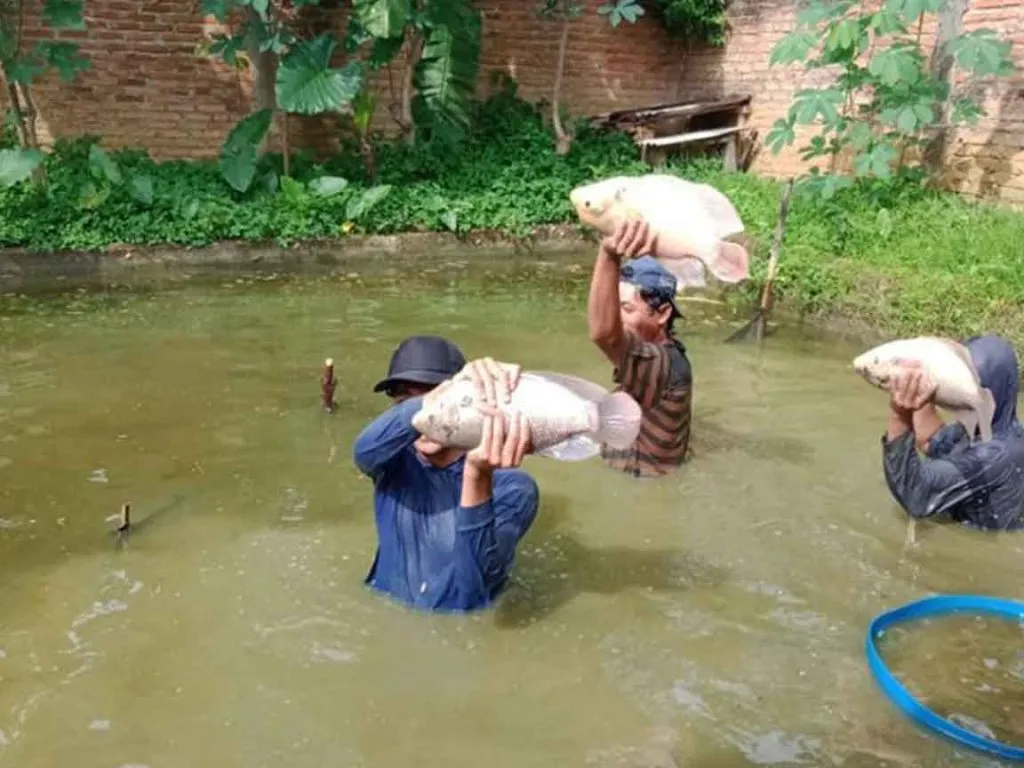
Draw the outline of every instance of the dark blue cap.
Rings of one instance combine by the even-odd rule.
[[[649,254],[638,258],[630,260],[622,264],[620,268],[620,279],[635,286],[658,306],[669,302],[676,316],[683,316],[675,301],[677,286],[677,278]]]
[[[460,349],[452,342],[441,337],[420,335],[406,338],[396,348],[390,360],[387,377],[375,385],[374,392],[385,391],[400,383],[411,383],[427,385],[437,385],[459,372],[465,366],[466,361]]]

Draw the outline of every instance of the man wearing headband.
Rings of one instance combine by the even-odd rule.
[[[674,335],[674,321],[682,315],[675,302],[677,279],[649,254],[655,244],[644,221],[634,220],[623,224],[613,235],[604,239],[599,249],[592,279],[588,305],[589,336],[615,367],[613,376],[620,389],[630,394],[642,406],[643,418],[640,433],[632,446],[621,451],[602,446],[602,456],[611,467],[635,476],[657,476],[666,474],[682,464],[688,451],[691,417],[692,371],[684,346]]]
[[[487,358],[467,363],[457,345],[438,336],[413,336],[402,341],[392,355],[387,376],[373,388],[390,396],[393,405],[362,430],[354,444],[354,461],[359,470],[373,481],[378,549],[365,583],[412,607],[433,611],[469,611],[490,605],[505,588],[517,546],[536,516],[540,494],[534,480],[518,467],[531,449],[528,422],[520,416],[507,420],[495,410],[489,417],[480,446],[469,452],[443,446],[419,434],[411,424],[423,401],[439,394],[455,376],[472,378],[488,406],[506,402],[517,384],[518,372],[510,373]]]

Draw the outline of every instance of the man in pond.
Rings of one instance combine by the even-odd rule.
[[[909,365],[890,383],[890,409],[887,432],[883,440],[883,467],[889,490],[912,519],[945,518],[977,528],[1003,530],[1024,528],[1024,428],[1018,420],[1016,411],[1019,388],[1019,372],[1017,356],[1009,343],[998,336],[988,335],[969,339],[965,342],[983,386],[991,390],[996,404],[992,426],[992,441],[972,444],[965,428],[958,422],[944,424],[933,403],[936,387],[918,366]],[[926,454],[925,460],[918,455],[918,448]]]
[[[617,451],[603,445],[601,454],[609,466],[634,476],[660,476],[678,468],[686,457],[689,445],[691,417],[692,371],[684,346],[675,336],[674,323],[681,315],[675,302],[677,279],[649,255],[655,243],[644,221],[634,220],[623,224],[600,244],[593,273],[588,305],[588,321],[590,338],[614,366],[613,380],[642,406],[643,418],[639,435],[631,447]]]
[[[505,588],[517,546],[536,516],[540,494],[534,480],[519,467],[525,454],[531,451],[529,431],[525,418],[506,419],[496,410],[489,409],[481,445],[469,452],[446,448],[419,434],[410,422],[423,401],[439,394],[456,377],[473,379],[488,407],[507,401],[517,382],[518,370],[509,371],[486,358],[467,363],[457,345],[438,336],[413,336],[401,342],[391,357],[387,376],[373,388],[390,396],[393,405],[362,430],[354,444],[354,460],[358,469],[373,480],[378,549],[365,583],[411,606],[432,611],[466,611],[489,606]]]

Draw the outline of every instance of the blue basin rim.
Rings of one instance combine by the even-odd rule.
[[[1024,603],[995,597],[970,595],[938,595],[924,598],[877,615],[869,626],[865,649],[870,668],[881,689],[902,712],[919,724],[963,745],[1006,759],[1024,762],[1024,748],[1009,745],[981,736],[939,716],[916,700],[888,669],[877,650],[876,639],[886,630],[900,623],[937,616],[965,613],[986,614],[1024,623]]]

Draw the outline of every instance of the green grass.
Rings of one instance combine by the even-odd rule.
[[[905,181],[877,182],[844,191],[828,202],[798,196],[792,201],[777,285],[781,304],[801,313],[849,319],[888,335],[933,332],[958,335],[994,330],[1024,344],[1024,214],[970,202]],[[97,250],[116,244],[170,244],[201,246],[228,239],[293,241],[310,238],[341,237],[348,200],[368,185],[360,158],[350,150],[319,164],[305,154],[294,159],[292,177],[302,183],[325,174],[349,178],[349,190],[332,198],[269,191],[260,180],[244,195],[229,189],[212,162],[153,162],[143,151],[113,153],[128,175],[142,173],[153,179],[154,199],[148,207],[135,201],[119,186],[101,204],[83,202],[84,191],[95,182],[88,163],[89,138],[60,143],[46,161],[49,184],[46,189],[26,183],[0,192],[0,246],[47,250]],[[377,184],[391,184],[391,193],[356,221],[355,232],[455,231],[494,230],[523,237],[539,226],[575,222],[567,197],[573,185],[614,174],[647,172],[628,138],[582,130],[572,151],[566,158],[554,155],[552,138],[537,111],[508,92],[478,106],[473,136],[459,149],[381,144]],[[754,244],[753,278],[738,294],[752,301],[760,285],[779,204],[781,184],[752,174],[725,174],[708,162],[670,167],[670,171],[715,184],[735,202]],[[265,156],[260,175],[280,170],[280,157]]]

